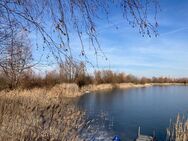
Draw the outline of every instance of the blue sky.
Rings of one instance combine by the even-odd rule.
[[[139,76],[145,76],[149,77],[156,76],[181,77],[188,77],[188,0],[160,0],[161,11],[158,13],[159,31],[159,36],[150,38],[148,37],[143,37],[139,34],[138,29],[130,27],[122,16],[120,12],[111,12],[113,13],[110,17],[110,23],[107,22],[107,20],[100,20],[96,21],[97,25],[98,37],[101,46],[104,52],[108,59],[107,61],[99,56],[98,59],[98,66],[94,69],[111,69],[118,72],[122,71],[126,73],[130,73]],[[76,37],[71,41],[71,45],[74,49],[72,54],[78,54],[80,47],[80,42]],[[86,47],[88,57],[93,64],[97,64],[96,59],[94,52],[91,48]],[[94,70],[89,64],[88,66],[88,70]],[[74,37],[74,33],[71,33],[73,37]]]
[[[188,0],[161,0],[160,3],[161,7],[161,11],[158,15],[159,29],[159,37],[153,37],[151,38],[147,37],[143,37],[139,34],[137,29],[130,28],[130,26],[126,24],[126,22],[122,21],[119,14],[113,16],[113,25],[105,24],[98,28],[102,29],[101,30],[99,38],[102,47],[110,62],[110,68],[116,71],[122,71],[133,74],[139,76],[146,76],[150,77],[155,76],[183,77],[188,77]],[[99,68],[109,68],[109,63],[104,60],[99,62]],[[118,25],[118,29],[114,28]]]

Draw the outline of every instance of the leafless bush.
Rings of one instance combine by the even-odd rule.
[[[60,79],[59,74],[55,71],[50,71],[52,72],[48,72],[45,77],[44,80],[44,86],[49,87],[47,88],[51,87],[55,86],[55,85],[60,83]]]
[[[123,73],[117,73],[110,70],[105,70],[101,71],[95,71],[94,74],[94,80],[95,78],[94,82],[97,84],[106,83],[139,83],[139,79],[136,77],[132,75],[127,75]]]
[[[143,76],[140,80],[141,85],[142,84],[151,83],[153,81],[151,79],[144,77]]]
[[[40,76],[35,74],[32,70],[33,69],[31,69],[26,71],[22,74],[18,88],[19,87],[25,89],[40,88],[44,87],[45,85],[44,80],[45,79]]]
[[[9,87],[8,86],[7,80],[3,74],[4,73],[0,72],[0,91],[5,89]]]

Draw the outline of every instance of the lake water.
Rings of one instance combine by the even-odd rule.
[[[120,135],[121,139],[127,141],[135,139],[139,125],[141,128],[141,133],[149,135],[152,135],[154,130],[159,141],[164,141],[166,134],[166,129],[169,125],[170,118],[175,118],[178,113],[183,114],[188,114],[188,86],[154,86],[152,87],[140,88],[128,89],[124,90],[120,89],[109,92],[100,92],[83,95],[80,99],[78,104],[80,108],[84,110],[89,119],[93,119],[93,124],[97,130],[102,130],[102,134],[107,133],[111,136],[116,135]],[[94,136],[98,136],[97,134]]]

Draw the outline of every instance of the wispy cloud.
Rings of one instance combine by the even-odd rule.
[[[188,12],[188,7],[184,6],[183,9],[179,10],[182,5],[186,5],[186,0],[183,4],[179,2],[178,3],[166,0],[168,1],[161,2],[165,10],[163,10],[159,16],[160,20],[159,19],[160,24],[159,31],[160,36],[156,38],[143,37],[138,33],[138,29],[134,29],[129,26],[124,19],[120,18],[118,14],[113,16],[110,23],[105,22],[97,21],[98,29],[98,37],[101,46],[105,54],[108,58],[107,61],[99,55],[98,60],[99,69],[108,69],[110,68],[116,71],[124,71],[128,73],[132,73],[136,75],[153,76],[155,75],[160,76],[168,75],[166,76],[188,76],[188,39],[188,15],[181,12]],[[92,64],[96,64],[96,57],[93,48],[89,44],[87,36],[83,34],[83,41],[87,55]],[[79,40],[74,33],[71,36],[76,38],[72,38],[71,42],[71,46],[73,49],[73,53],[77,58],[81,50],[81,45]],[[89,70],[91,67],[89,64],[88,66]]]
[[[161,33],[160,36],[164,36],[177,33],[180,32],[187,30],[188,30],[188,27],[183,27],[181,28],[175,29],[167,32]]]

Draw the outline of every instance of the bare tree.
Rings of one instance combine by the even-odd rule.
[[[80,51],[80,55],[85,57],[87,60],[87,52],[85,51],[84,36],[88,39],[94,49],[94,52],[97,56],[100,52],[106,58],[100,47],[97,37],[96,19],[105,14],[108,20],[108,16],[111,11],[110,7],[114,7],[120,9],[125,20],[133,27],[137,27],[141,35],[146,35],[151,36],[152,32],[157,36],[157,28],[158,24],[156,19],[159,8],[158,0],[142,0],[144,1],[136,0],[72,0],[0,0],[0,42],[9,35],[9,31],[7,27],[12,26],[34,33],[34,31],[40,34],[40,38],[42,38],[46,47],[47,46],[56,58],[61,61],[62,54],[66,57],[72,57],[72,50],[74,50],[69,44],[72,39],[73,41],[75,36],[71,36],[71,33],[77,33],[77,37],[79,38],[81,45]],[[150,16],[153,15],[153,18]]]
[[[8,81],[10,88],[14,88],[19,82],[20,78],[24,71],[29,69],[33,66],[32,63],[32,54],[31,49],[29,44],[23,36],[18,37],[18,35],[12,34],[12,35],[10,43],[5,46],[4,45],[2,49],[1,47],[0,58],[0,67],[5,75]]]
[[[65,82],[75,82],[78,77],[85,75],[86,69],[85,71],[85,66],[83,62],[76,62],[75,60],[71,59],[67,59],[62,63],[60,63],[60,76],[62,81]]]

